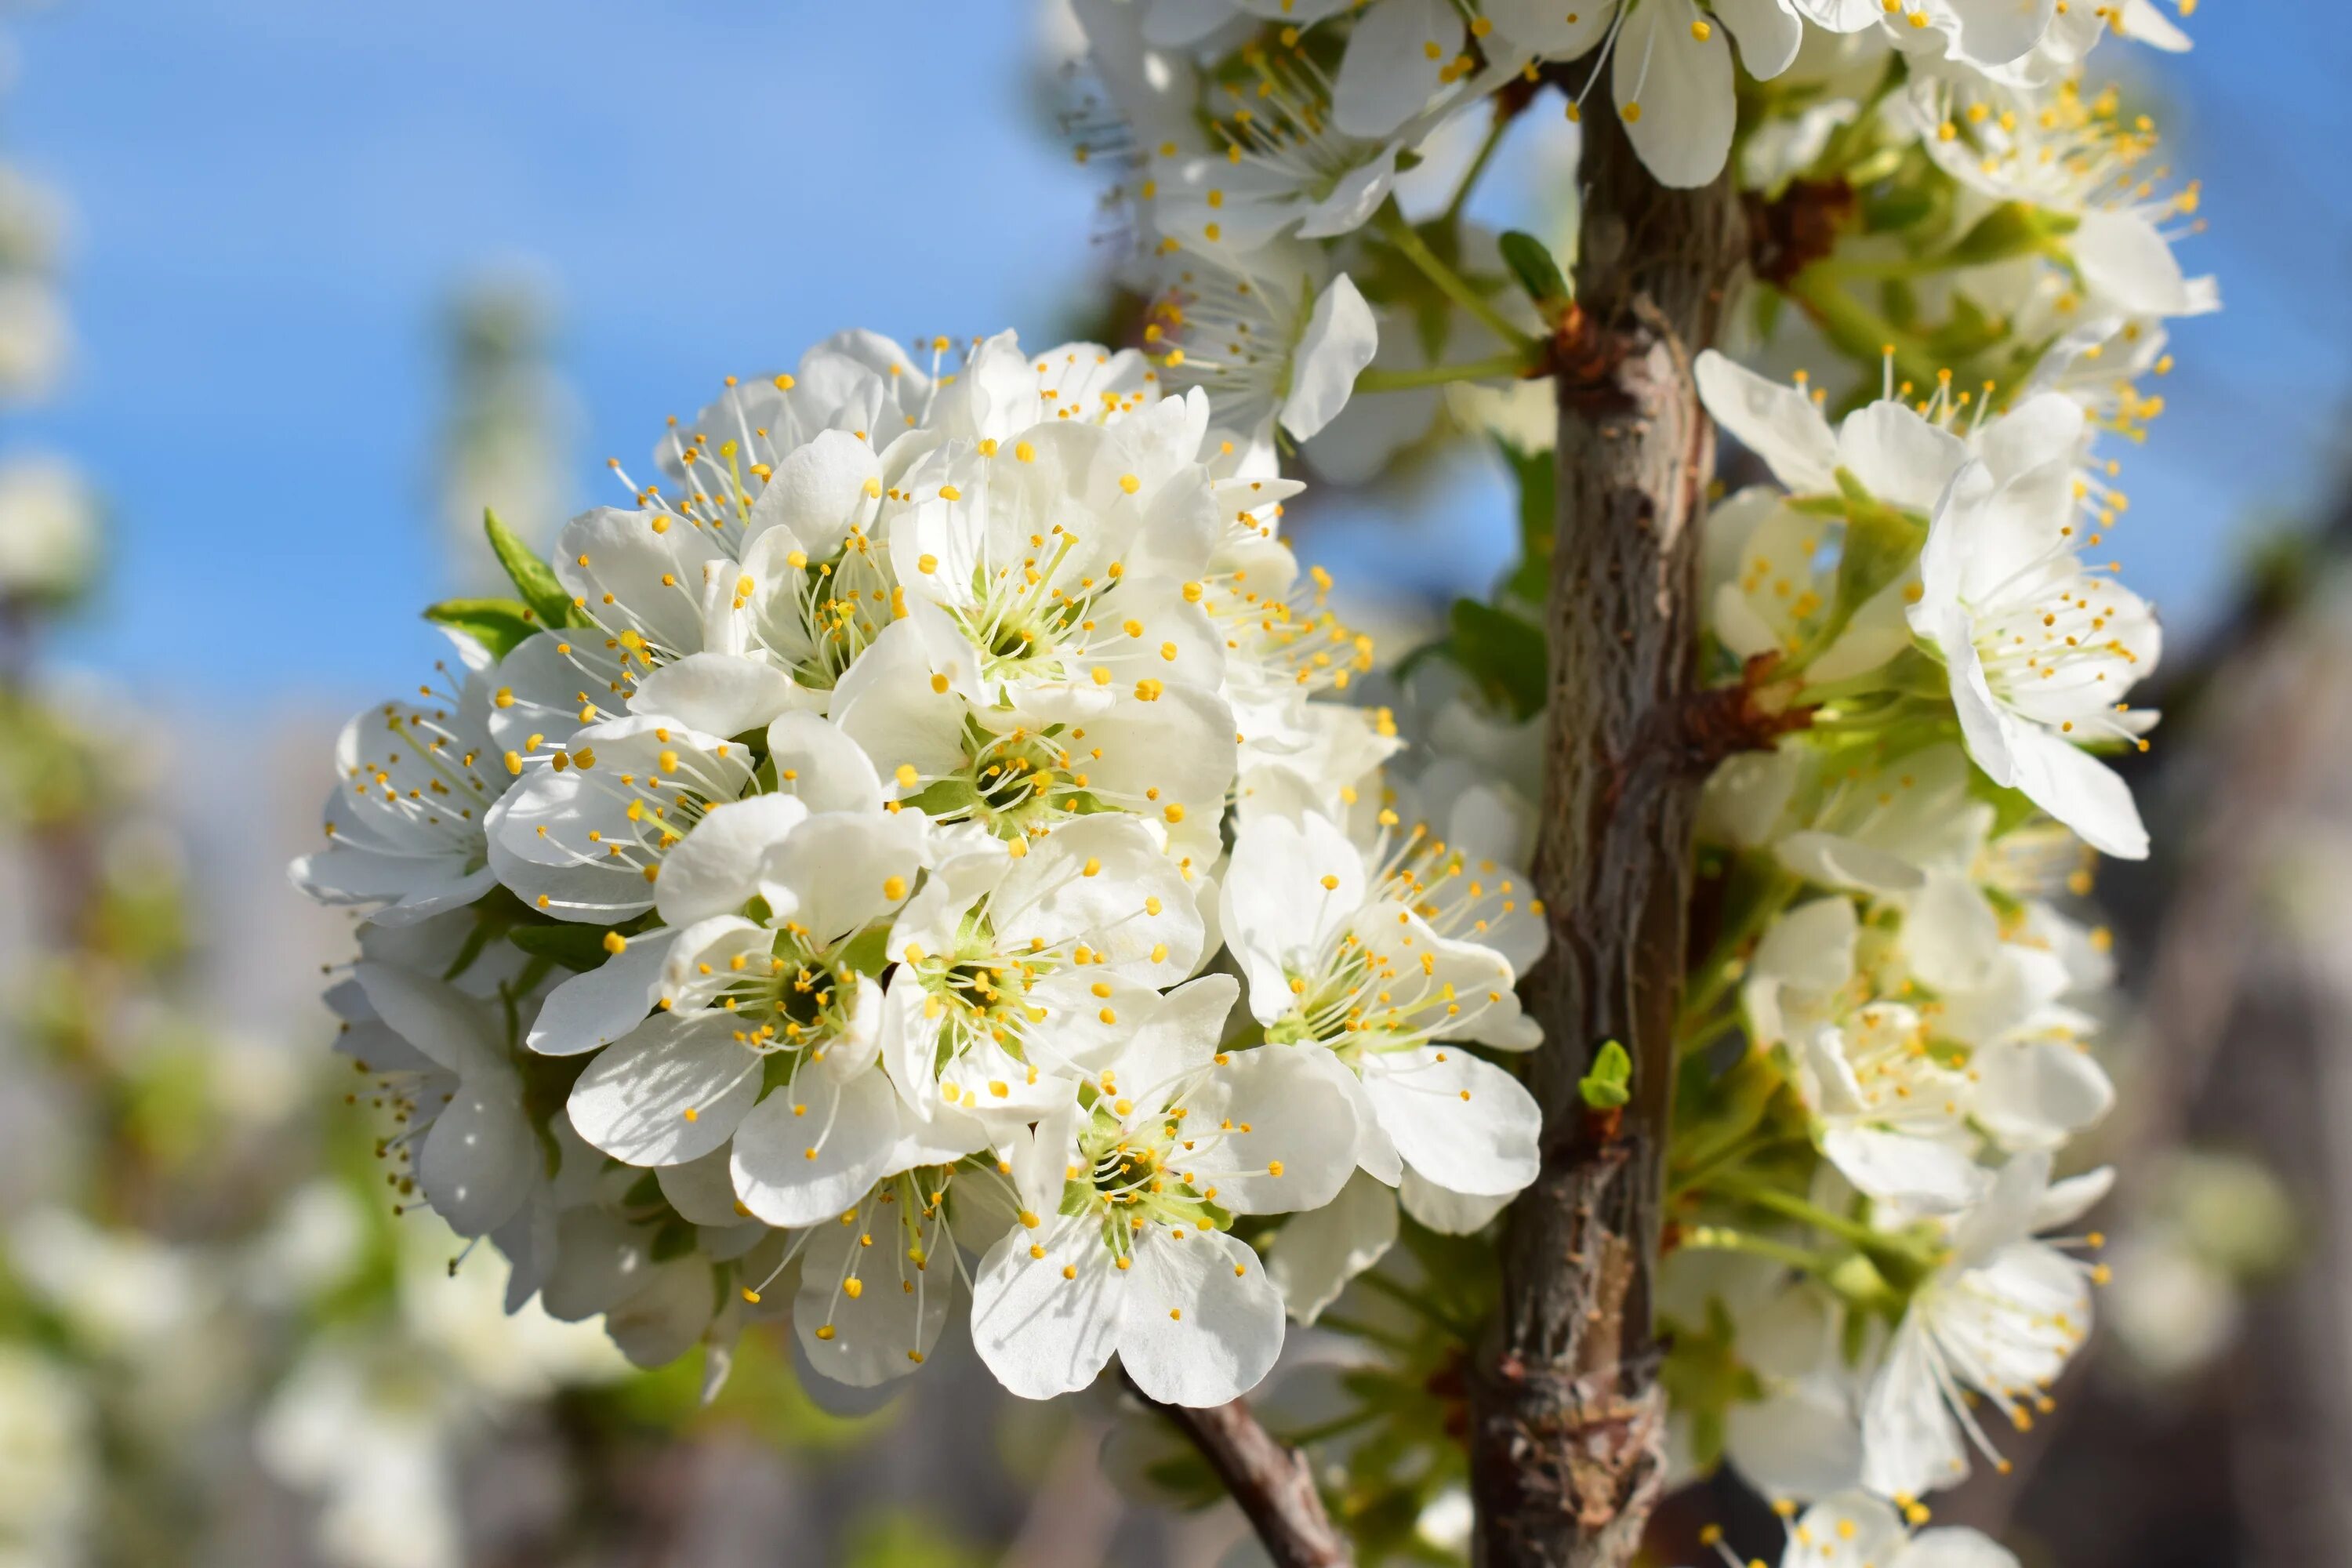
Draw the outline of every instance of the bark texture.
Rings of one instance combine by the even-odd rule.
[[[1250,1521],[1261,1544],[1277,1568],[1349,1568],[1354,1560],[1348,1538],[1331,1523],[1314,1481],[1307,1458],[1269,1435],[1242,1399],[1223,1405],[1195,1408],[1154,1404],[1192,1440]]]
[[[1488,1568],[1613,1568],[1630,1562],[1664,1479],[1664,1414],[1650,1304],[1685,942],[1693,821],[1706,756],[1692,736],[1696,552],[1714,439],[1692,383],[1690,359],[1712,341],[1748,246],[1748,222],[1726,178],[1696,192],[1662,189],[1643,170],[1613,114],[1588,120],[1577,306],[1554,349],[1559,401],[1558,510],[1549,623],[1550,669],[1546,790],[1536,871],[1552,945],[1533,985],[1547,1041],[1532,1061],[1529,1085],[1545,1114],[1541,1174],[1508,1212],[1502,1252],[1502,1309],[1474,1368],[1472,1445],[1477,1562]],[[1589,1116],[1577,1089],[1599,1047],[1614,1037],[1633,1056],[1633,1100],[1618,1114]]]

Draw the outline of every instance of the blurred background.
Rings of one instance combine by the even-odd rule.
[[[366,1097],[349,1102],[316,979],[350,952],[349,921],[292,893],[283,863],[312,844],[333,731],[351,710],[415,685],[442,651],[417,607],[494,582],[478,522],[486,503],[540,540],[729,375],[769,372],[842,326],[961,339],[1015,324],[1033,343],[1114,322],[1105,176],[1071,155],[1087,100],[1069,16],[1040,0],[829,5],[789,0],[506,0],[359,10],[303,0],[64,0],[0,8],[0,1565],[923,1565],[1216,1563],[1241,1533],[1229,1511],[1183,1515],[1136,1502],[1099,1458],[1112,1406],[1032,1407],[1001,1397],[965,1348],[887,1405],[818,1409],[774,1344],[751,1342],[719,1405],[699,1410],[693,1366],[633,1374],[591,1327],[499,1312],[503,1272],[383,1188]],[[2162,858],[2102,882],[2136,1003],[2115,1062],[2126,1099],[2100,1141],[2128,1173],[2113,1212],[2106,1328],[2003,1486],[1958,1493],[1942,1515],[2003,1530],[2032,1564],[2304,1564],[2352,1559],[2352,479],[2342,430],[2352,395],[2351,39],[2295,0],[2226,0],[2204,9],[2191,56],[2101,50],[2162,105],[2175,167],[2203,181],[2207,232],[2185,259],[2221,277],[2228,310],[2177,323],[2165,417],[2125,471],[2126,570],[2166,611],[2165,731],[2139,767]],[[1439,426],[1377,490],[1326,484],[1293,509],[1293,525],[1391,649],[1410,647],[1455,593],[1481,594],[1515,549],[1508,491],[1487,444]],[[1528,116],[1477,198],[1496,225],[1557,222],[1573,174],[1571,130]],[[1439,1562],[1462,1521],[1430,1518],[1423,1534]]]

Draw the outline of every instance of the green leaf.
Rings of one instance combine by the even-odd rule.
[[[1602,1110],[1622,1108],[1630,1100],[1631,1058],[1623,1045],[1613,1038],[1604,1042],[1596,1056],[1591,1070],[1580,1080],[1580,1092],[1584,1104],[1591,1110]]]
[[[499,598],[448,599],[427,607],[423,616],[430,621],[464,633],[487,648],[494,658],[501,658],[541,628],[533,611],[520,601]]]
[[[1503,258],[1546,321],[1556,321],[1572,300],[1571,290],[1549,248],[1533,236],[1519,230],[1505,231],[1497,243]]]
[[[574,923],[518,925],[505,933],[511,943],[530,955],[546,957],[573,971],[583,972],[601,966],[609,955],[604,941],[606,933],[602,928]]]
[[[1446,647],[1451,658],[1475,680],[1491,699],[1509,708],[1515,719],[1528,719],[1544,708],[1549,659],[1543,632],[1535,625],[1515,614],[1470,599],[1457,599],[1451,609],[1452,634]]]
[[[571,596],[557,580],[551,567],[518,535],[499,520],[494,511],[486,508],[484,515],[485,530],[495,555],[529,608],[548,627],[566,626],[572,607]]]

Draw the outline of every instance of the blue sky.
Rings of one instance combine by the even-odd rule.
[[[806,343],[852,322],[910,337],[1020,325],[1040,333],[1083,297],[1095,268],[1093,186],[1041,132],[1031,0],[928,0],[849,5],[772,0],[423,0],[363,9],[308,0],[73,0],[16,24],[21,83],[0,109],[0,147],[64,189],[79,212],[69,292],[81,345],[76,374],[54,406],[0,424],[0,444],[37,441],[77,454],[96,472],[113,506],[113,562],[98,611],[69,641],[75,658],[163,695],[362,700],[406,685],[435,646],[413,615],[442,585],[429,480],[441,373],[432,325],[454,279],[507,257],[530,257],[556,280],[563,321],[560,363],[585,407],[580,493],[589,495],[606,453],[639,459],[667,414],[694,408],[725,374],[789,363]],[[2169,105],[2179,167],[2204,174],[2211,233],[2189,250],[2191,267],[2221,272],[2231,311],[2179,331],[2170,413],[2125,473],[2137,504],[2118,539],[2130,576],[2187,626],[2224,590],[2242,525],[2305,500],[2332,474],[2352,342],[2352,173],[2342,162],[2352,43],[2309,20],[2310,0],[2212,0],[2197,16],[2200,50],[2179,62],[2106,45],[2102,68],[2144,68]],[[1433,532],[1368,527],[1358,550],[1368,572],[1413,573]]]

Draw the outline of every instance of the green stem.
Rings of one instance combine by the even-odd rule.
[[[1884,1244],[1887,1237],[1863,1222],[1826,1210],[1799,1196],[1778,1188],[1754,1184],[1743,1178],[1718,1176],[1709,1190],[1731,1200],[1800,1221],[1859,1246],[1873,1247]]]
[[[1828,1262],[1821,1254],[1776,1239],[1726,1226],[1702,1226],[1686,1228],[1681,1233],[1679,1246],[1688,1249],[1732,1251],[1771,1258],[1810,1272],[1821,1272]]]
[[[1704,1052],[1738,1026],[1741,1021],[1739,1014],[1736,1009],[1720,1014],[1703,1025],[1694,1026],[1692,1021],[1686,1020],[1677,1031],[1676,1050],[1678,1058],[1685,1058]]]
[[[1398,249],[1445,296],[1472,314],[1506,341],[1525,351],[1532,348],[1536,341],[1500,314],[1496,307],[1436,255],[1392,202],[1382,209],[1378,223]]]
[[[1503,110],[1498,100],[1491,110],[1489,128],[1477,152],[1464,175],[1440,221],[1450,228],[1457,223],[1463,209],[1497,147],[1511,117]]]
[[[1695,970],[1702,979],[1682,1006],[1678,1034],[1692,1031],[1733,986],[1732,963],[1766,925],[1790,902],[1802,884],[1797,878],[1778,873],[1739,921],[1721,933]]]
[[[1922,387],[1935,385],[1937,370],[1926,346],[1837,286],[1837,274],[1818,262],[1790,280],[1785,290],[1841,350],[1866,363],[1892,346],[1898,376]]]
[[[1354,388],[1357,393],[1391,392],[1459,382],[1524,376],[1534,368],[1531,357],[1524,353],[1508,353],[1477,361],[1407,369],[1368,369],[1359,374]]]

